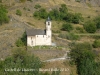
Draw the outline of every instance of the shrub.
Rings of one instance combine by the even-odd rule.
[[[82,27],[76,27],[76,30],[80,32],[80,33],[84,33],[84,31]]]
[[[71,24],[69,23],[64,24],[62,26],[62,30],[66,31],[70,31],[74,29],[73,28]]]
[[[19,10],[16,10],[16,15],[17,15],[21,16],[22,14],[21,10],[17,9]]]
[[[39,11],[35,11],[33,15],[35,17],[46,19],[48,15],[47,11],[43,8],[42,7]]]
[[[100,40],[95,40],[93,44],[93,47],[96,48],[100,47]]]
[[[84,25],[84,29],[89,33],[95,33],[97,28],[96,27],[95,23],[91,21],[87,21]]]
[[[76,2],[80,2],[82,0],[75,0]]]
[[[66,35],[66,38],[69,40],[78,40],[79,38],[79,36],[72,33],[70,33]]]
[[[19,47],[26,46],[27,44],[26,33],[25,31],[21,38],[19,38],[16,42],[16,46]]]
[[[24,43],[20,40],[22,39],[18,39],[16,42],[16,46],[19,47],[25,46],[24,45]]]
[[[100,15],[98,18],[97,16],[94,20],[94,22],[95,22],[98,29],[100,29]]]
[[[33,7],[36,9],[38,9],[42,7],[38,4]]]
[[[25,2],[27,0],[20,0],[20,2]]]
[[[77,35],[72,34],[74,33],[71,33],[67,34],[59,34],[59,36],[58,37],[70,40],[78,40],[80,37]]]
[[[9,21],[9,17],[8,19],[7,12],[8,12],[4,6],[2,5],[0,5],[0,23],[2,26],[2,23],[8,23]]]

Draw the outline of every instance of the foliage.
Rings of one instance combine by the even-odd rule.
[[[95,55],[92,49],[92,46],[88,43],[77,43],[79,44],[74,44],[73,43],[74,47],[72,47],[70,54],[70,56],[73,62],[75,62],[77,66],[77,70],[79,75],[99,75],[100,73],[97,69],[100,69],[100,63],[99,62],[95,62]]]
[[[75,0],[76,2],[80,2],[82,0]]]
[[[2,75],[39,75],[39,68],[43,67],[42,66],[42,63],[39,58],[36,57],[32,55],[28,55],[26,51],[20,48],[16,49],[15,49],[12,56],[7,58],[3,61],[0,61],[0,65],[3,64],[2,66],[2,70],[1,68],[0,73],[2,73]],[[5,71],[4,73],[5,68],[6,70],[9,69],[19,69],[19,71],[15,71],[17,70],[13,71]],[[25,71],[26,68],[27,70],[31,69],[34,69],[36,71]],[[22,71],[23,69],[24,71]]]
[[[2,25],[2,23],[8,23],[9,21],[9,17],[8,19],[7,12],[8,12],[4,6],[2,5],[0,5],[0,25]]]
[[[16,10],[16,15],[22,16],[22,14],[21,10],[17,9],[19,10]]]
[[[62,26],[62,30],[66,31],[70,31],[74,29],[73,28],[71,24],[69,23],[64,24]]]
[[[82,15],[79,13],[75,13],[72,20],[72,23],[78,24],[79,22],[83,20]]]
[[[87,21],[84,25],[84,29],[89,33],[95,33],[97,28],[96,27],[95,23],[92,21]]]
[[[33,7],[36,9],[38,9],[42,7],[38,4]]]
[[[27,0],[20,0],[20,2],[25,2]]]
[[[95,40],[93,44],[93,47],[96,48],[100,47],[100,40]]]
[[[72,13],[69,13],[67,8],[66,5],[67,4],[61,4],[61,7],[59,8],[53,9],[47,13],[47,11],[46,10],[42,8],[34,12],[33,16],[34,14],[34,17],[43,18],[41,19],[46,19],[48,15],[52,20],[56,20],[59,21],[59,20],[73,23],[77,24],[81,21],[83,20],[82,15],[79,13],[74,13],[76,14]],[[37,7],[37,6],[36,5],[36,7]],[[41,10],[42,9],[42,12]]]
[[[66,35],[66,38],[69,40],[78,40],[80,37],[79,36],[74,34],[75,33],[70,33]]]
[[[60,18],[60,14],[58,10],[57,9],[53,9],[53,10],[49,12],[49,15],[52,20],[59,20]]]
[[[96,22],[97,29],[100,29],[100,15],[98,18],[97,16],[94,20],[95,24]]]
[[[2,0],[0,0],[0,3],[2,3]]]
[[[16,46],[19,47],[25,46],[24,45],[21,39],[18,39],[16,42]]]
[[[81,27],[76,27],[76,30],[81,33],[84,33],[84,29]]]
[[[19,47],[26,46],[27,45],[26,32],[24,32],[23,36],[16,41],[16,46]]]
[[[39,11],[35,11],[33,15],[34,17],[43,18],[43,19],[47,18],[48,15],[46,10],[43,8],[42,7]]]
[[[91,51],[92,50],[92,46],[88,43],[87,42],[85,43],[73,44],[71,45],[71,49],[72,49],[70,53],[71,57],[75,63],[76,62],[78,62],[76,61],[80,59],[82,58],[79,58],[83,56],[82,52],[83,53],[88,50]]]
[[[41,62],[39,58],[34,56],[35,55],[29,55],[27,51],[25,49],[19,48],[14,49],[12,51],[12,55],[6,58],[5,60],[1,61],[0,62],[0,75],[50,75],[52,74],[50,74],[47,72],[43,72],[43,73],[39,71],[39,68],[42,68],[44,63]],[[57,75],[58,75],[61,73],[58,71],[56,72],[54,72],[56,73],[52,75]],[[9,70],[11,71],[6,71]]]
[[[72,34],[74,33],[71,33],[67,34],[59,34],[59,37],[62,38],[70,40],[78,40],[80,37],[77,35]]]

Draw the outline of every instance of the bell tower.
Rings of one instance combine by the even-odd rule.
[[[51,39],[52,35],[51,28],[51,21],[49,17],[48,18],[46,21],[46,33],[48,44],[49,45],[51,45]]]
[[[48,18],[46,21],[46,35],[50,35],[51,37],[51,21],[49,17]]]

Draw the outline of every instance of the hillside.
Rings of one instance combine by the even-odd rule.
[[[35,8],[35,5],[39,5],[42,7],[40,8],[45,8],[47,11],[48,12],[55,8],[56,9],[58,9],[59,8],[61,4],[66,4],[67,8],[68,8],[69,12],[74,13],[81,13],[83,18],[84,18],[84,22],[90,19],[92,19],[99,15],[100,15],[100,0],[79,0],[81,2],[78,2],[78,0],[29,0],[25,0],[25,2],[20,2],[20,0],[2,0],[2,2],[0,4],[4,5],[7,8],[8,12],[8,16],[10,20],[9,23],[6,23],[0,26],[0,58],[1,60],[4,59],[10,55],[13,49],[17,48],[15,43],[23,34],[27,28],[35,28],[44,29],[45,27],[45,19],[40,19],[33,17],[33,13],[37,10],[39,10]],[[84,42],[88,42],[92,44],[96,38],[100,38],[100,36],[98,37],[90,37],[93,35],[99,35],[100,29],[97,30],[96,33],[92,34],[88,34],[83,28],[83,22],[82,22],[78,24],[72,24],[74,28],[75,29],[70,32],[73,33],[82,37],[77,40],[72,40],[60,37],[58,36],[63,36],[60,34],[68,34],[70,38],[70,33],[65,31],[62,31],[61,28],[62,24],[66,22],[62,21],[56,21],[52,20],[52,31],[53,33],[52,42],[57,44],[58,47],[62,47],[57,49],[59,49],[59,51],[58,53],[51,51],[50,53],[47,51],[46,52],[36,51],[37,52],[32,51],[33,49],[33,48],[29,50],[30,54],[32,53],[37,56],[40,57],[41,60],[48,59],[56,58],[62,56],[63,56],[67,49],[68,50],[69,50],[71,42],[73,43],[77,42],[81,43]],[[47,63],[48,65],[49,66],[43,66],[47,68],[49,67],[52,67],[52,63],[54,67],[55,66],[61,67],[59,66],[61,65],[62,67],[65,66],[62,61],[60,63],[59,61],[57,65],[56,63],[58,62]],[[75,75],[77,75],[76,73],[76,69],[75,65],[74,68],[70,67],[69,67],[69,63],[67,64],[68,68],[73,68],[71,69],[74,71]],[[17,15],[16,14],[16,10],[20,10],[22,14],[21,16]],[[96,50],[99,50],[100,48],[96,48]],[[49,49],[51,48],[47,49],[46,50],[51,50]],[[80,28],[78,31],[78,27]],[[58,48],[54,48],[54,50],[56,49]],[[68,75],[70,75],[69,72]],[[42,53],[44,54],[41,54]],[[55,55],[52,55],[53,54]]]

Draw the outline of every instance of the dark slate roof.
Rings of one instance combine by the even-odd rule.
[[[40,35],[46,35],[46,30],[36,29],[28,29],[26,30],[27,36],[31,36]]]
[[[49,18],[45,21],[51,21],[50,17],[47,17]]]

